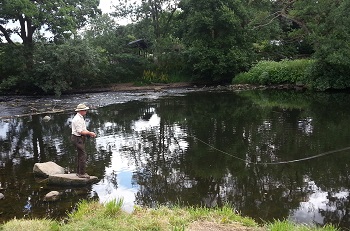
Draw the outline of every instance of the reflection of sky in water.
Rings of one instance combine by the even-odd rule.
[[[137,186],[132,187],[131,183],[133,171],[135,170],[135,166],[130,164],[126,159],[122,157],[120,152],[118,150],[122,147],[125,142],[121,142],[121,137],[114,137],[110,136],[110,137],[97,138],[96,141],[97,145],[106,147],[108,143],[118,144],[118,148],[113,148],[112,151],[111,164],[105,168],[105,178],[103,179],[97,184],[93,186],[92,190],[96,192],[99,197],[100,201],[104,203],[110,201],[114,199],[123,199],[124,209],[127,211],[131,212],[134,204],[135,196],[134,194],[137,192]],[[107,142],[104,144],[101,142]]]
[[[98,183],[93,186],[92,190],[96,192],[101,202],[104,203],[114,199],[123,199],[124,209],[129,212],[132,211],[135,201],[135,195],[138,191],[139,187],[132,179],[133,174],[136,170],[136,166],[121,150],[124,148],[139,142],[139,137],[134,134],[129,134],[129,137],[119,134],[114,134],[104,135],[101,130],[101,137],[96,137],[96,146],[108,149],[111,147],[111,161],[110,165],[105,167],[105,177]],[[319,211],[335,211],[337,208],[331,203],[329,203],[328,193],[323,191],[311,180],[306,178],[307,187],[310,191],[304,201],[300,202],[298,208],[290,211],[289,220],[295,221],[299,223],[318,223],[322,224],[324,218]],[[156,127],[160,127],[160,117],[154,111],[150,110],[151,115],[148,120],[140,119],[136,121],[132,124],[132,129],[136,132],[144,131]],[[311,133],[313,129],[312,124],[312,120],[307,119],[305,120],[300,120],[298,124],[298,128],[307,134]],[[9,123],[0,119],[0,141],[8,139]],[[185,136],[186,132],[176,125],[173,125],[173,130],[177,136]],[[171,150],[180,148],[184,149],[188,145],[185,140],[180,140],[178,146],[170,146]],[[340,199],[348,197],[349,193],[344,191],[338,193],[333,196]],[[29,198],[24,207],[24,211],[31,211],[31,203]],[[28,153],[24,150],[21,150],[22,155],[28,158],[32,158],[32,153]],[[60,146],[60,139],[54,142],[59,153],[61,153]],[[112,123],[106,123],[103,129],[107,129],[117,125]],[[268,131],[271,125],[265,121],[263,128]],[[12,137],[11,143],[16,144],[16,137]],[[183,186],[192,187],[191,182]],[[23,126],[21,122],[17,124],[18,127]],[[13,159],[13,163],[16,164],[17,159]]]
[[[308,182],[308,187],[312,189],[313,193],[309,194],[305,201],[301,202],[298,209],[290,211],[290,214],[288,219],[294,221],[298,223],[311,224],[315,223],[322,224],[324,223],[324,218],[319,211],[334,211],[338,209],[334,206],[333,207],[328,204],[329,202],[328,193],[323,191],[318,187],[317,187],[313,181]],[[340,192],[333,195],[334,197],[339,198],[346,198],[349,194],[349,192]]]
[[[9,127],[9,123],[1,121],[0,122],[0,139],[2,140],[6,139],[6,134],[8,131]]]
[[[111,147],[112,155],[111,160],[111,164],[105,168],[105,178],[103,179],[97,184],[93,186],[93,191],[95,191],[99,197],[100,201],[104,203],[114,199],[123,199],[123,207],[126,211],[131,212],[133,208],[135,199],[135,194],[138,190],[138,186],[132,184],[132,175],[136,168],[135,164],[130,162],[127,158],[123,157],[120,151],[122,147],[126,147],[130,144],[130,138],[124,137],[113,135],[108,135],[110,136],[96,137],[96,143],[98,147]],[[154,113],[148,121],[142,119],[135,121],[132,127],[135,131],[143,131],[160,125],[160,117],[155,114]],[[105,128],[113,125],[110,123],[106,123]],[[136,139],[133,136],[131,139]],[[135,140],[131,141],[131,142],[135,142]]]
[[[149,129],[149,128],[159,126],[160,124],[160,117],[156,115],[158,114],[153,114],[148,121],[140,119],[140,120],[134,122],[132,126],[132,129],[137,132]]]
[[[132,179],[133,174],[136,170],[135,163],[129,160],[121,150],[126,147],[133,146],[138,143],[141,138],[134,134],[130,137],[126,137],[122,134],[112,134],[99,137],[96,138],[96,142],[97,146],[106,149],[111,150],[112,153],[110,166],[106,166],[105,171],[105,177],[98,183],[93,186],[92,190],[96,192],[101,202],[104,203],[114,199],[123,199],[124,210],[131,212],[133,209],[135,199],[135,195],[139,189],[139,188]],[[136,121],[131,125],[133,130],[137,132],[148,130],[154,127],[160,127],[160,117],[154,113],[154,109],[147,112],[152,114],[148,120],[140,119]],[[175,124],[173,128],[176,136],[185,136],[184,131]],[[171,149],[179,148],[184,149],[188,146],[187,142],[181,140],[177,145],[181,147],[168,147]],[[104,126],[105,129],[116,125],[108,122]]]

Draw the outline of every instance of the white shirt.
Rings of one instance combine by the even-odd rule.
[[[72,129],[72,134],[76,136],[81,136],[81,132],[85,130],[87,130],[85,121],[83,116],[79,113],[77,113],[74,117],[72,121],[71,127]]]

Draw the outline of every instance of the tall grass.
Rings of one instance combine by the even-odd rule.
[[[297,84],[295,83],[303,84],[307,84],[309,80],[309,74],[308,70],[312,65],[316,61],[308,59],[300,59],[296,60],[286,60],[278,62],[272,61],[260,61],[247,72],[241,73],[235,77],[232,81],[233,84],[241,84],[241,83],[262,85],[285,84]]]
[[[265,226],[266,227],[268,231],[312,231],[334,231],[339,230],[334,227],[335,226],[329,225],[324,226],[326,227],[313,227],[306,225],[297,225],[289,221],[278,221],[277,219],[277,221],[270,223]]]
[[[235,230],[258,231],[285,231],[289,230],[302,231],[337,231],[337,229],[331,226],[327,226],[324,228],[319,228],[302,225],[298,225],[285,221],[277,221],[261,227],[251,218],[244,217],[238,214],[228,205],[221,208],[203,208],[191,207],[183,208],[175,206],[171,208],[162,206],[157,208],[146,208],[136,207],[132,213],[127,213],[122,211],[122,200],[114,200],[104,204],[94,201],[90,202],[84,201],[80,202],[76,210],[70,214],[67,222],[59,222],[47,220],[13,220],[1,226],[0,230],[23,231],[41,230],[50,231],[74,231],[78,230],[93,231],[104,231],[108,230],[119,231],[152,230],[158,231],[167,230],[175,231],[196,230]]]

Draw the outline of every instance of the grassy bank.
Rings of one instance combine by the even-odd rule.
[[[216,230],[263,231],[271,230],[274,231],[288,231],[292,230],[301,231],[314,231],[318,230],[333,231],[338,230],[330,226],[319,228],[304,226],[298,226],[288,222],[281,222],[277,221],[271,224],[260,226],[253,220],[247,217],[243,217],[236,213],[228,206],[221,208],[212,209],[202,208],[184,208],[176,207],[170,208],[164,207],[160,207],[156,209],[142,208],[138,207],[130,214],[122,211],[122,201],[116,201],[114,200],[103,205],[98,202],[90,202],[82,201],[79,205],[77,210],[68,215],[68,220],[64,222],[53,221],[44,219],[22,220],[14,219],[0,226],[0,230],[6,231],[11,230],[39,231],[58,230],[70,231],[83,230],[103,231],[108,230],[132,231],[137,230],[161,230],[182,231],[189,230],[193,231]]]
[[[297,60],[284,60],[279,62],[271,61],[261,61],[254,66],[247,72],[241,73],[235,77],[232,81],[233,84],[240,84],[244,83],[251,84],[263,85],[284,84],[301,84],[305,85],[309,83],[310,79],[310,74],[308,71],[315,62],[314,60],[304,59],[299,59]]]

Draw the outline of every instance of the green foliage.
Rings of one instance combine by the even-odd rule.
[[[11,90],[15,88],[20,82],[20,78],[17,76],[9,76],[9,77],[3,80],[0,85],[0,91],[2,92],[6,92]]]
[[[265,227],[269,230],[272,231],[291,231],[289,230],[298,231],[337,231],[338,229],[331,225],[326,225],[326,226],[321,228],[319,227],[304,225],[295,225],[294,223],[287,221],[278,221],[278,220],[274,222],[266,225]]]
[[[35,86],[47,93],[59,95],[66,90],[89,87],[100,84],[102,82],[98,75],[99,71],[98,66],[101,61],[99,53],[87,44],[81,41],[80,41],[59,45],[50,44],[52,45],[38,44],[34,53],[34,60],[35,64],[33,68],[32,73],[28,78],[28,82],[32,83]]]
[[[241,1],[223,1],[211,0],[203,2],[201,1],[190,0],[182,2],[181,7],[183,11],[181,17],[184,21],[182,28],[182,32],[183,40],[187,48],[185,52],[185,56],[188,68],[191,72],[199,81],[210,82],[228,82],[236,74],[247,69],[250,64],[252,56],[252,35],[248,29],[247,23],[249,16]]]
[[[117,18],[128,18],[135,22],[139,22],[145,26],[149,26],[148,30],[140,30],[143,32],[147,31],[152,33],[153,38],[157,40],[162,37],[166,37],[167,34],[172,26],[173,17],[176,12],[178,5],[179,0],[156,0],[140,1],[138,5],[134,0],[132,5],[130,2],[132,1],[122,0],[118,0],[118,5],[112,15]]]
[[[5,37],[8,43],[13,43],[11,35],[19,34],[24,44],[31,45],[33,42],[33,36],[35,31],[38,31],[45,26],[54,36],[54,38],[64,38],[66,39],[73,34],[75,34],[77,30],[86,24],[88,18],[100,13],[100,9],[97,9],[100,0],[72,0],[50,1],[13,0],[3,0],[0,9],[0,37]],[[17,28],[6,28],[9,22],[20,22]]]
[[[311,69],[309,74],[312,76],[312,86],[318,90],[335,89],[342,89],[350,87],[350,27],[349,29],[350,18],[348,12],[350,5],[350,1],[325,1],[329,4],[320,5],[325,8],[318,8],[318,14],[323,13],[325,16],[321,22],[312,21],[312,24],[315,28],[315,32],[313,36],[316,42],[315,43],[316,51],[314,56],[317,61]]]
[[[99,67],[105,83],[112,83],[134,81],[142,76],[143,71],[149,62],[144,57],[137,54],[138,48],[133,48],[126,45],[130,42],[130,38],[134,40],[132,37],[133,26],[118,26],[115,21],[106,14],[105,14],[92,20],[89,28],[83,34],[84,37],[92,47],[95,47],[101,51],[100,53],[104,60],[104,62],[100,63]]]
[[[118,216],[106,216],[107,207],[102,206],[96,202],[92,202],[88,203],[83,201],[79,205],[76,211],[70,214],[70,219],[67,223],[59,225],[55,222],[44,220],[15,220],[8,222],[0,227],[3,230],[66,230],[121,230],[125,231],[132,230],[187,230],[187,227],[194,222],[202,223],[209,222],[215,226],[222,228],[233,229],[250,229],[249,227],[265,230],[264,228],[273,231],[285,231],[289,230],[302,231],[335,231],[339,230],[330,225],[320,228],[303,225],[297,225],[287,221],[277,221],[267,224],[261,228],[251,218],[243,217],[235,213],[232,208],[225,206],[222,208],[215,208],[211,209],[203,208],[183,208],[175,207],[171,209],[164,207],[160,207],[156,209],[145,209],[137,207],[131,215],[118,210]]]
[[[104,214],[109,217],[114,217],[118,215],[121,211],[123,203],[123,199],[117,199],[119,200],[113,199],[105,204],[105,209]]]
[[[321,1],[311,0],[305,1],[295,1],[290,4],[285,3],[281,4],[284,13],[283,17],[291,23],[299,25],[293,30],[289,31],[289,34],[300,41],[308,41],[313,47],[314,52],[313,57],[316,61],[314,65],[307,70],[310,77],[310,86],[318,90],[335,89],[342,89],[350,87],[349,75],[350,67],[350,30],[348,26],[350,22],[350,18],[348,12],[350,5],[350,1],[339,1],[325,0]]]
[[[40,219],[35,219],[29,220],[23,219],[19,220],[15,219],[8,222],[2,226],[0,226],[0,230],[5,231],[21,230],[32,231],[48,231],[48,230],[52,231],[56,231],[60,230],[58,222],[44,219],[38,220]]]
[[[155,71],[157,72],[154,72],[150,70],[145,70],[142,77],[142,83],[148,84],[153,83],[167,83],[169,82],[168,75],[165,74],[161,72]]]
[[[308,74],[307,70],[316,62],[314,60],[306,59],[300,59],[298,60],[284,60],[280,62],[272,61],[260,61],[247,72],[241,73],[235,77],[231,82],[235,84],[241,83],[256,84],[268,85],[273,84],[293,84],[300,83],[305,84],[309,83]]]
[[[122,82],[140,81],[144,83],[159,82],[189,81],[204,82],[208,84],[229,83],[234,75],[234,82],[246,82],[260,84],[295,83],[300,82],[318,90],[350,88],[350,30],[349,1],[316,0],[294,1],[263,1],[210,0],[206,1],[188,0],[169,0],[136,2],[120,0],[112,15],[99,15],[98,0],[66,0],[58,1],[4,0],[0,7],[0,42],[8,41],[0,49],[0,88],[2,92],[26,89],[30,91],[60,94],[66,90]],[[251,67],[252,63],[261,60],[290,60],[309,57],[316,61],[277,62],[258,63],[251,71],[238,75]],[[131,48],[127,43],[141,38],[147,40],[149,45],[147,49]],[[114,19],[131,18],[136,23],[123,26],[118,25]],[[71,41],[72,37],[79,37],[77,31],[88,23],[83,33],[84,42]],[[13,34],[19,34],[25,46],[16,45],[11,39]],[[43,26],[54,35],[50,38],[43,37]],[[22,22],[15,28],[7,28],[9,21]],[[45,45],[49,40],[55,44]]]
[[[322,91],[330,89],[343,89],[350,88],[350,75],[349,73],[350,69],[348,65],[342,64],[337,65],[322,61],[323,60],[318,60],[306,70],[310,80],[309,83],[310,87],[316,90],[320,90]]]
[[[18,46],[11,44],[3,44],[0,48],[0,91],[3,92],[12,90],[14,86],[17,86],[20,82],[24,72],[25,68],[25,59],[23,54],[24,46]]]

